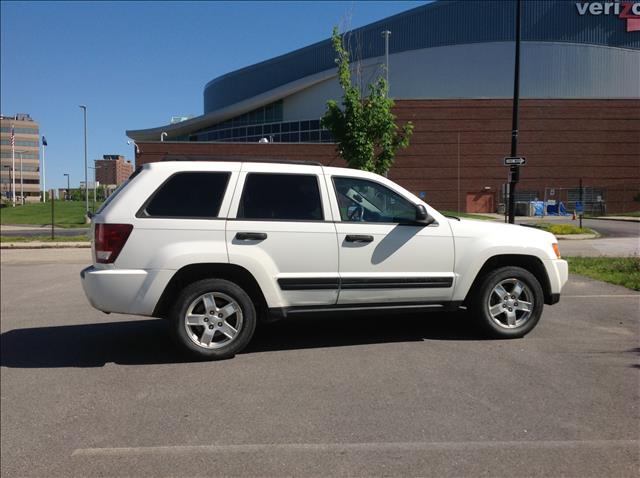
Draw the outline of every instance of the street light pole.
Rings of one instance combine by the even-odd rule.
[[[87,217],[89,212],[88,187],[88,176],[87,153],[87,105],[78,105],[83,110],[84,128],[84,161],[85,183],[85,217]]]
[[[25,205],[23,204],[25,203],[24,199],[23,180],[23,153],[27,151],[17,151],[20,156],[20,181],[21,195],[20,193],[21,199],[21,204]]]
[[[67,177],[67,192],[65,200],[67,200],[68,202],[70,195],[70,175],[67,173],[62,174]]]
[[[387,30],[383,30],[382,34],[385,38],[385,77],[387,85],[387,92],[388,94],[390,88],[389,87],[389,37],[391,33],[391,31]]]
[[[47,192],[46,188],[45,159],[45,155],[47,143],[46,139],[43,135],[42,140],[42,183],[43,199],[43,203],[46,203],[46,196]]]
[[[9,199],[11,196],[11,166],[7,165],[3,165],[3,168],[6,168],[8,172],[9,177],[9,181],[6,188],[7,191],[6,192]]]
[[[93,192],[94,190],[93,205],[93,211],[95,214],[95,209],[97,201],[97,192],[96,194],[97,186],[97,170],[102,166],[96,166],[92,167],[90,166],[89,168],[94,170],[94,182],[93,187],[94,185]],[[95,163],[96,159],[95,161],[94,159],[94,165]]]

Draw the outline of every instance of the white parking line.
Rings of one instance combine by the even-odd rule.
[[[636,294],[612,294],[590,295],[561,295],[561,299],[566,298],[640,298],[640,293]]]
[[[221,445],[176,446],[125,447],[103,448],[87,448],[73,450],[71,457],[102,456],[185,454],[194,453],[249,453],[262,452],[266,453],[277,452],[319,452],[362,451],[366,452],[401,451],[431,451],[496,449],[505,450],[539,448],[545,449],[610,448],[632,447],[636,449],[640,444],[640,440],[585,440],[579,441],[565,440],[557,441],[553,440],[543,441],[479,441],[457,442],[392,442],[388,443],[380,442],[358,443],[296,443],[274,444],[243,444]]]

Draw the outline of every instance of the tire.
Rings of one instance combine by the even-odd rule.
[[[172,332],[178,343],[192,355],[202,359],[214,360],[230,358],[245,348],[253,336],[256,324],[256,313],[254,305],[248,294],[235,283],[221,279],[205,279],[193,283],[184,288],[179,294],[171,314]]]
[[[544,304],[544,296],[542,288],[535,276],[525,269],[518,267],[502,267],[488,273],[481,280],[478,288],[471,301],[471,314],[478,324],[491,338],[520,338],[530,332],[537,324],[540,319]]]

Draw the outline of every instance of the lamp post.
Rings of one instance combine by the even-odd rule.
[[[67,200],[68,201],[70,197],[70,175],[67,173],[62,174],[67,177],[67,192],[65,200]]]
[[[389,92],[389,36],[391,35],[391,31],[385,29],[382,33],[385,39],[385,77],[387,85],[387,92]]]
[[[93,188],[94,192],[93,203],[93,211],[95,214],[95,207],[97,200],[97,192],[96,194],[97,186],[97,169],[101,168],[102,167],[97,165],[93,167],[89,166],[90,169],[93,169],[94,173],[94,181]],[[94,159],[94,165],[95,163],[96,159],[95,161]]]
[[[25,203],[24,199],[23,180],[23,153],[27,152],[28,151],[21,150],[19,151],[15,151],[19,154],[20,158],[20,189],[21,205]]]
[[[8,196],[11,197],[11,193],[12,175],[12,170],[11,166],[7,165],[3,165],[3,168],[5,168],[8,170],[9,174],[9,182],[7,188],[7,193],[9,193]]]
[[[83,110],[84,128],[84,161],[85,183],[85,217],[88,216],[89,211],[88,190],[88,176],[87,153],[87,105],[78,105]]]
[[[42,179],[43,203],[46,202],[46,193],[47,195],[46,186],[45,163],[45,156],[46,148],[48,145],[46,138],[42,135]]]

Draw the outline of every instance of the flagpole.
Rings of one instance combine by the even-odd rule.
[[[16,205],[16,200],[15,177],[15,129],[13,124],[12,127],[12,134],[11,138],[12,150],[12,197],[13,207],[17,206]]]
[[[47,144],[44,136],[43,135],[42,152],[42,167],[43,189],[43,203],[46,203],[46,183],[45,164],[45,156],[46,148]]]

